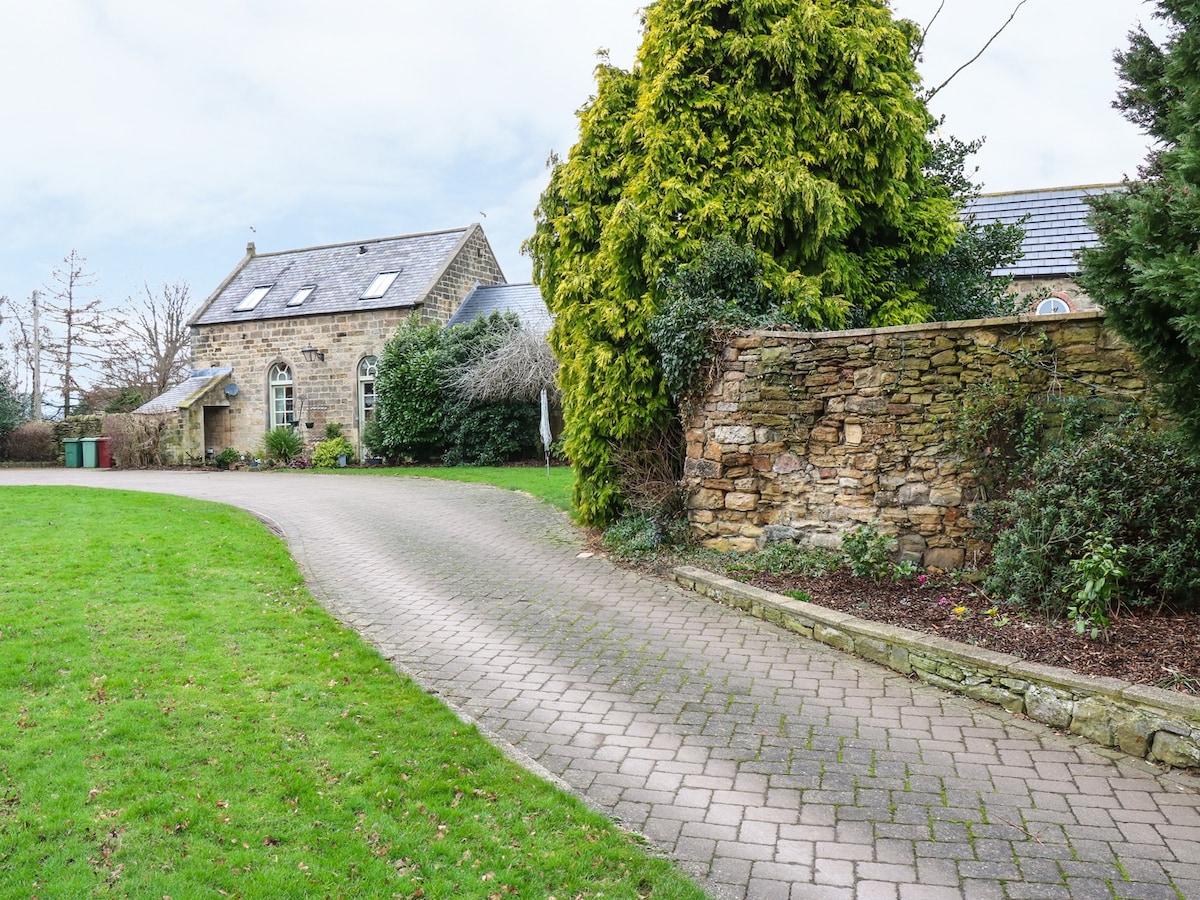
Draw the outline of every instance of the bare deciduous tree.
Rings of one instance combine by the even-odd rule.
[[[72,395],[84,389],[79,376],[80,371],[95,367],[106,354],[107,342],[113,332],[113,325],[102,308],[100,298],[86,299],[87,290],[94,285],[93,274],[85,271],[86,259],[73,248],[51,275],[51,284],[47,286],[49,297],[43,308],[55,338],[42,347],[58,370],[63,398],[62,411],[64,416],[72,413]]]
[[[0,311],[3,315],[6,328],[3,348],[6,352],[11,375],[15,387],[22,396],[28,398],[31,416],[41,419],[41,408],[32,408],[35,404],[33,394],[37,392],[39,381],[34,372],[37,353],[35,349],[34,330],[37,319],[31,300],[25,306],[6,296],[0,296]],[[52,343],[50,331],[43,321],[37,325],[41,346],[44,347]]]
[[[114,329],[109,352],[101,363],[101,373],[106,387],[138,391],[147,399],[157,396],[187,377],[190,355],[190,333],[187,325],[190,301],[190,287],[186,281],[180,280],[173,283],[163,283],[156,291],[144,283],[144,296],[137,299],[130,297],[119,315],[113,317]]]
[[[451,387],[471,403],[498,400],[538,400],[543,389],[554,391],[558,363],[545,337],[517,325],[510,330],[501,343],[492,350],[480,356],[465,368],[455,373],[451,380]]]

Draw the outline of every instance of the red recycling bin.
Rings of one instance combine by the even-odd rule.
[[[97,459],[98,468],[107,468],[112,466],[112,461],[110,443],[110,438],[106,437],[100,437],[96,439]]]

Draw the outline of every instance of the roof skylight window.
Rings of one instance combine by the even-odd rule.
[[[300,288],[288,301],[286,307],[297,307],[303,304],[315,289],[315,285],[308,285]]]
[[[242,301],[235,307],[235,311],[248,311],[253,310],[268,293],[273,285],[259,286],[252,289]]]
[[[381,273],[376,276],[366,291],[362,294],[361,299],[369,300],[382,298],[400,273],[399,271]]]

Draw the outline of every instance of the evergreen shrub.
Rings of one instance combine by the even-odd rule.
[[[1122,566],[1121,590],[1110,602],[1141,606],[1164,603],[1178,609],[1200,609],[1200,510],[1192,501],[1200,495],[1200,457],[1176,431],[1154,428],[1140,420],[1130,418],[1104,426],[1077,442],[1064,441],[1049,449],[1034,463],[1028,483],[999,505],[1001,527],[985,586],[988,592],[1058,615],[1065,615],[1079,587],[1078,560],[1084,560],[1099,539],[1111,545]]]
[[[515,316],[494,315],[446,328],[413,320],[397,329],[380,358],[376,389],[376,413],[363,439],[372,450],[391,458],[422,462],[439,458],[447,465],[497,465],[534,454],[538,439],[539,405],[533,401],[503,400],[469,402],[456,382],[457,376],[477,359],[492,350],[520,325]]]
[[[266,459],[284,464],[288,464],[299,457],[303,450],[303,442],[296,430],[287,426],[280,426],[267,431],[264,436],[263,447],[263,454]]]

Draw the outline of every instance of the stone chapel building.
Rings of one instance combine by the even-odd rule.
[[[480,225],[474,224],[463,228],[261,254],[249,243],[244,257],[191,318],[193,371],[189,380],[142,406],[137,413],[164,416],[168,424],[163,457],[175,464],[199,463],[228,447],[248,453],[258,448],[266,431],[279,426],[296,427],[309,445],[323,440],[326,423],[338,423],[361,454],[361,432],[373,412],[377,360],[391,334],[412,315],[426,322],[448,323],[473,294],[482,294],[469,307],[504,310],[529,301],[529,285],[508,285]],[[539,294],[531,310],[517,309],[523,320],[548,316]]]

